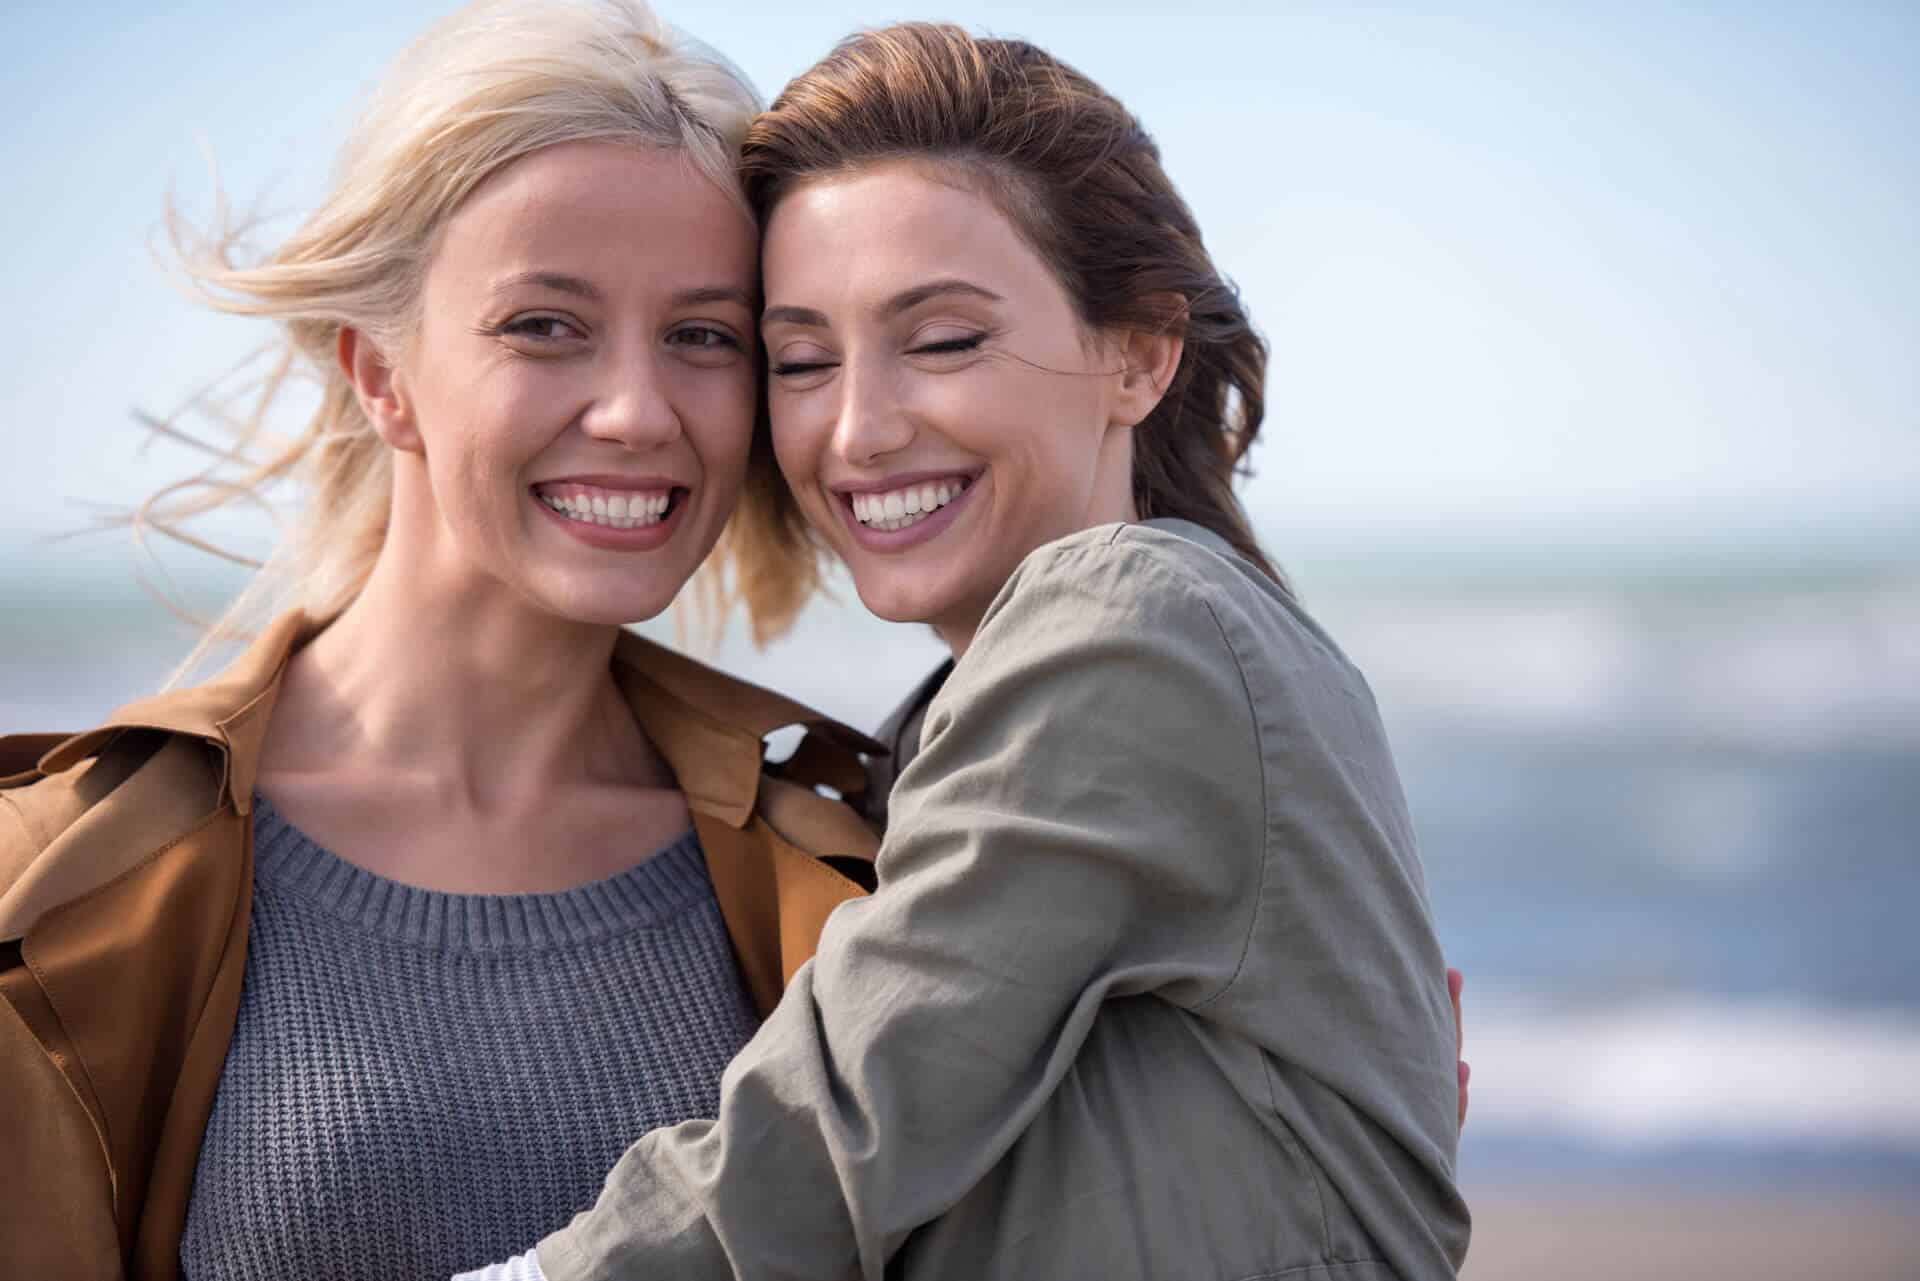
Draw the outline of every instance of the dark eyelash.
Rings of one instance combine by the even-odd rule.
[[[944,340],[910,349],[912,354],[955,354],[973,350],[982,344],[987,336],[984,332],[963,338]]]
[[[691,344],[697,346],[725,346],[740,349],[744,346],[739,339],[724,330],[710,326],[695,326],[676,331],[675,336],[694,334],[707,335],[718,341]]]
[[[533,327],[542,326],[558,327],[578,333],[578,327],[562,317],[545,315],[524,315],[513,317],[478,331],[489,337],[515,336],[538,341],[555,341],[565,335],[550,333],[544,334],[533,332]]]
[[[959,354],[973,350],[980,346],[988,336],[985,332],[931,343],[909,349],[909,354]],[[769,372],[775,376],[789,376],[814,372],[834,366],[837,362],[818,361],[781,363],[770,365]]]

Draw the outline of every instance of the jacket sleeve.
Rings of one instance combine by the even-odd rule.
[[[1003,591],[929,714],[921,753],[898,781],[875,894],[835,910],[816,954],[724,1077],[719,1118],[650,1133],[632,1147],[612,1173],[597,1204],[539,1246],[552,1281],[617,1277],[877,1277],[909,1232],[952,1206],[1015,1142],[1067,1072],[1104,998],[1148,992],[1199,1007],[1233,981],[1249,939],[1263,861],[1262,765],[1242,676],[1206,598],[1171,560],[1137,545],[1078,539],[1034,554]]]
[[[48,842],[34,820],[54,808],[19,787],[0,792],[0,1136],[8,1149],[0,1164],[0,1277],[56,1276],[84,1281],[118,1281],[123,1276],[118,1219],[104,1150],[105,1141],[71,1082],[63,1074],[55,1051],[71,1051],[71,1041],[41,1039],[58,1031],[58,1021],[36,978],[27,969],[17,931],[6,923],[12,893]]]

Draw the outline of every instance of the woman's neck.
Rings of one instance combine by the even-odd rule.
[[[426,781],[450,803],[480,811],[514,808],[514,799],[562,784],[598,780],[672,786],[671,775],[639,730],[612,680],[610,663],[619,628],[611,625],[574,623],[533,608],[495,581],[430,572],[389,545],[354,604],[291,660],[267,746],[267,771],[307,772],[338,764]]]

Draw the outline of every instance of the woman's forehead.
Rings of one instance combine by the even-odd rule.
[[[566,276],[598,289],[629,285],[644,277],[666,292],[695,288],[756,292],[756,236],[749,221],[723,191],[675,152],[609,143],[568,143],[534,152],[503,167],[469,197],[447,222],[435,251],[436,274],[457,275],[464,288],[493,289],[506,280]]]
[[[808,182],[786,195],[769,218],[763,256],[769,309],[784,305],[819,306],[824,299],[867,310],[899,310],[898,299],[912,292],[997,301],[1014,300],[1052,277],[1046,266],[1011,221],[993,203],[965,184],[939,180],[916,167],[893,165]]]

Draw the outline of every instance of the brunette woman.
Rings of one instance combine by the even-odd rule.
[[[596,1207],[509,1267],[561,1281],[623,1277],[1420,1278],[1452,1276],[1465,1254],[1469,1219],[1455,1183],[1456,1040],[1412,830],[1374,702],[1363,680],[1285,586],[1231,490],[1234,470],[1261,426],[1265,350],[1137,122],[1095,84],[1034,46],[908,24],[854,37],[793,83],[748,134],[743,171],[763,228],[771,423],[742,515],[739,579],[763,629],[778,629],[822,552],[841,558],[870,610],[936,628],[957,661],[925,706],[916,755],[892,788],[877,891],[834,912],[819,949],[724,1079],[719,1118],[652,1132],[622,1158]]]

